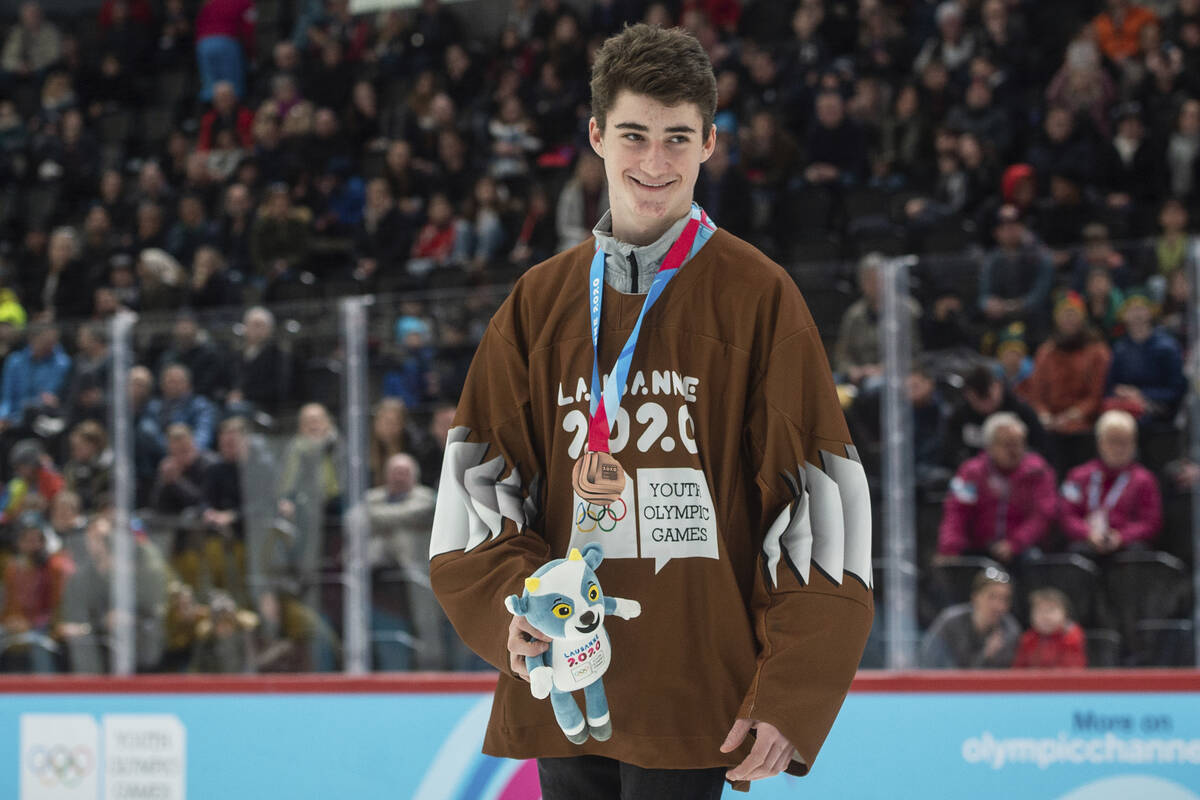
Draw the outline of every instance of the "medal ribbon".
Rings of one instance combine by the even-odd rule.
[[[1126,470],[1121,473],[1104,498],[1102,506],[1100,494],[1102,479],[1102,472],[1098,470],[1093,472],[1089,479],[1088,504],[1089,510],[1102,510],[1106,513],[1112,509],[1131,480],[1130,470]]]
[[[604,280],[605,253],[598,246],[591,263],[589,279],[591,330],[594,355],[590,399],[590,418],[588,440],[588,450],[596,452],[608,452],[612,421],[616,419],[635,348],[645,316],[682,265],[693,255],[702,227],[705,231],[698,244],[702,247],[715,227],[702,209],[693,202],[691,216],[680,235],[668,251],[655,276],[634,326],[602,388],[599,371],[599,336]]]

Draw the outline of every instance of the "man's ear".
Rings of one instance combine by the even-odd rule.
[[[702,144],[702,150],[701,163],[707,161],[715,149],[716,141],[716,126],[714,124],[710,126],[708,135]]]
[[[603,131],[594,115],[589,121],[589,141],[594,151],[599,157],[604,158],[603,145]]]

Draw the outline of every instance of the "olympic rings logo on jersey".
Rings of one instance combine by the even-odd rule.
[[[71,749],[61,744],[49,747],[34,746],[28,753],[27,764],[30,770],[44,786],[49,787],[59,784],[68,788],[73,788],[92,772],[95,766],[95,759],[92,749],[82,744]]]
[[[622,498],[618,498],[613,504],[607,506],[581,502],[577,506],[575,517],[576,530],[581,533],[589,533],[598,529],[606,533],[612,531],[616,526],[627,514],[627,506]],[[619,513],[615,510],[620,503],[620,509]]]

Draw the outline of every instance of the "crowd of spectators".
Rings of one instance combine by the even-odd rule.
[[[719,90],[716,150],[702,168],[696,197],[718,223],[793,268],[826,337],[860,453],[878,486],[882,363],[878,335],[881,273],[888,254],[922,253],[905,306],[913,322],[911,398],[921,501],[942,508],[923,556],[930,620],[964,596],[936,579],[939,559],[976,552],[1021,581],[1023,557],[1060,550],[1100,563],[1135,544],[1158,547],[1150,495],[1186,496],[1200,469],[1163,444],[1183,438],[1192,259],[1189,244],[1200,196],[1200,0],[1031,0],[511,0],[493,30],[446,2],[356,16],[346,0],[103,0],[98,8],[51,20],[29,1],[0,33],[0,458],[6,538],[0,668],[103,670],[114,619],[108,600],[113,519],[112,356],[107,321],[126,308],[141,314],[132,370],[124,375],[134,446],[139,670],[323,669],[341,663],[339,587],[323,579],[339,570],[347,481],[340,418],[342,369],[329,298],[367,293],[389,298],[372,314],[369,520],[374,664],[391,668],[465,666],[473,662],[446,630],[421,573],[445,435],[474,345],[504,289],[526,267],[585,238],[608,206],[602,164],[586,145],[589,61],[603,38],[633,20],[682,25],[698,37],[715,64]],[[1116,451],[1120,436],[1140,442],[1146,467],[1125,485]],[[1011,662],[1018,645],[978,634],[988,662]],[[1038,639],[1021,648],[1035,664],[1047,646]]]

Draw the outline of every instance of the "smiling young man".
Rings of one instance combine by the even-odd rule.
[[[781,267],[721,228],[691,201],[698,171],[715,147],[716,85],[708,58],[696,40],[682,31],[637,25],[608,40],[597,54],[592,79],[591,147],[604,159],[611,209],[597,224],[592,238],[528,271],[492,320],[472,364],[446,451],[430,553],[432,586],[462,638],[501,672],[483,750],[491,755],[537,759],[544,798],[717,798],[727,779],[737,788],[783,771],[805,775],[830,729],[856,669],[872,620],[869,500],[866,479],[846,428],[819,335],[797,288]],[[639,601],[641,616],[608,627],[612,654],[603,677],[610,715],[584,720],[582,729],[560,729],[549,702],[531,697],[526,660],[547,650],[543,637],[502,603],[543,563],[591,542],[602,544],[605,559],[596,572],[606,594]]]

